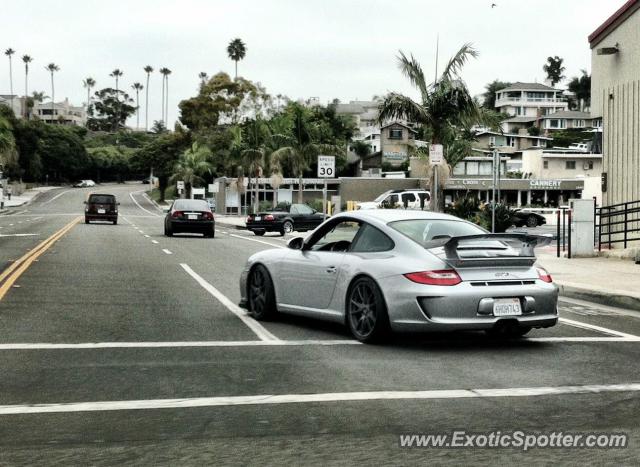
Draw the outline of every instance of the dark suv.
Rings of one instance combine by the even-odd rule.
[[[118,210],[117,206],[121,203],[116,202],[116,196],[109,194],[90,194],[88,199],[85,203],[85,223],[89,223],[91,221],[109,221],[116,225],[118,218]]]

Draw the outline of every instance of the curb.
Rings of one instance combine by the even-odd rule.
[[[592,288],[588,288],[560,282],[556,282],[559,288],[559,292],[561,296],[588,301],[608,306],[623,308],[640,311],[640,297],[621,293],[599,291]]]
[[[219,220],[217,217],[215,220],[216,224],[219,224],[224,225],[229,227],[233,227],[237,230],[246,230],[246,226],[241,226],[236,224],[225,222],[223,221],[225,220]]]

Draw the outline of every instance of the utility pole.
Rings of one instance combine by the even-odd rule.
[[[489,146],[492,151],[492,161],[493,159],[492,168],[492,204],[491,208],[492,210],[492,233],[495,233],[495,220],[496,198],[496,190],[499,183],[499,154],[497,150],[493,144]]]

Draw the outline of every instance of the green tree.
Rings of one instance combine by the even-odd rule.
[[[473,99],[459,73],[470,58],[477,58],[478,52],[469,44],[464,44],[448,62],[442,74],[435,83],[428,84],[421,66],[413,56],[407,57],[402,51],[398,57],[400,69],[410,82],[421,94],[418,102],[407,96],[393,92],[386,95],[379,106],[379,121],[384,122],[396,119],[401,119],[423,126],[426,133],[431,134],[431,144],[442,144],[444,148],[444,156],[448,166],[448,171],[441,173],[441,180],[447,176],[455,165],[470,154],[472,137],[469,129],[477,123],[494,128],[499,122],[495,113],[484,109]],[[439,204],[435,209],[441,209],[443,196],[438,196]],[[423,149],[416,152],[423,155]]]
[[[208,148],[197,143],[193,143],[190,148],[185,151],[174,166],[174,172],[170,179],[171,184],[181,180],[185,183],[186,198],[190,198],[192,187],[198,187],[204,183],[203,175],[207,174],[211,174],[213,167],[209,160],[211,153]]]
[[[132,105],[133,101],[129,95],[123,91],[110,88],[105,88],[95,93],[96,100],[94,104],[97,116],[89,118],[86,126],[92,130],[115,131],[119,128],[124,128],[126,120],[135,112],[136,108]]]
[[[361,158],[368,156],[371,152],[371,146],[364,141],[360,140],[350,142],[350,149],[357,155]]]
[[[551,57],[551,56],[547,58],[547,62],[543,66],[543,71],[547,74],[547,79],[551,81],[551,86],[554,86],[565,78],[563,74],[566,68],[563,66],[563,59],[557,56]]]
[[[583,111],[585,107],[590,107],[591,89],[591,76],[583,69],[580,77],[573,77],[568,84],[568,90],[574,93],[578,104],[578,110]]]
[[[13,83],[12,62],[12,56],[16,53],[14,52],[16,51],[11,48],[9,48],[5,50],[4,54],[8,57],[9,63],[9,72],[10,90],[10,94],[11,108],[13,111],[13,98],[14,100],[13,93]]]
[[[497,79],[489,83],[485,87],[485,91],[482,96],[483,96],[483,101],[482,106],[487,109],[495,110],[496,92],[497,92],[510,86],[512,84],[509,82],[498,81]]]
[[[143,68],[146,74],[146,87],[145,94],[146,92],[145,101],[145,130],[147,131],[149,130],[148,121],[149,95],[149,89],[150,75],[154,70],[152,66],[148,65]]]
[[[44,68],[50,73],[52,94],[51,99],[51,120],[54,121],[55,109],[55,96],[54,77],[54,73],[60,70],[59,66],[54,63],[50,63]]]
[[[247,169],[249,176],[253,178],[254,194],[252,207],[255,214],[258,210],[258,187],[257,178],[262,176],[266,163],[266,159],[268,152],[268,144],[270,137],[269,127],[260,117],[258,119],[248,122],[243,129],[244,137],[241,154],[243,167]]]
[[[0,114],[0,163],[6,170],[8,166],[13,164],[16,165],[18,161],[17,159],[16,144],[12,126],[10,120],[6,117]]]
[[[144,87],[141,83],[137,82],[136,82],[132,85],[132,89],[135,91],[136,95],[136,129],[139,129],[139,108],[140,110],[139,101],[139,93]]]
[[[25,68],[25,100],[26,101],[28,97],[28,83],[29,65],[33,60],[32,56],[27,55],[23,55],[22,60],[24,62]],[[28,108],[25,102],[25,110],[24,108],[25,115],[24,115],[27,120],[29,117],[29,113]]]
[[[235,79],[239,78],[238,77],[238,61],[244,59],[246,52],[246,46],[240,38],[236,38],[229,43],[227,47],[227,51],[229,58],[235,62]]]
[[[96,86],[96,81],[91,77],[87,77],[83,82],[83,87],[87,89],[87,115],[93,115],[93,111],[91,107],[91,89]]]

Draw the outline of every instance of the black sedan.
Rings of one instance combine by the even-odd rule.
[[[534,227],[546,224],[546,220],[545,217],[537,213],[532,212],[524,210],[516,210],[514,213],[514,225],[517,227],[527,226],[528,227]]]
[[[282,235],[296,231],[302,231],[313,230],[325,220],[323,214],[316,211],[306,204],[286,204],[277,206],[274,210],[267,212],[260,212],[256,214],[250,214],[246,220],[246,227],[256,235],[261,236],[266,232],[278,232]]]
[[[167,211],[164,223],[164,234],[169,237],[177,233],[200,233],[207,237],[213,238],[215,235],[215,222],[213,214],[208,204],[205,200],[188,199],[179,199],[174,201],[170,208]]]

